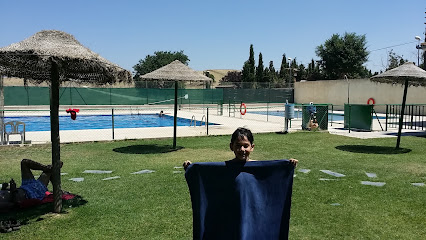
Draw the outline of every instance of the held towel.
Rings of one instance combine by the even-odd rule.
[[[288,239],[291,200],[294,166],[287,160],[275,160],[271,161],[252,161],[244,163],[234,161],[195,163],[190,165],[185,174],[191,197],[193,213],[193,239],[242,239],[247,240],[254,239],[259,240]]]

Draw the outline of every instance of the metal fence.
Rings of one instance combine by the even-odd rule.
[[[424,130],[426,127],[426,115],[425,108],[426,104],[409,104],[405,106],[403,120],[402,128],[405,129]],[[386,109],[385,130],[393,128],[398,128],[399,124],[400,115],[402,107],[402,105],[396,104],[386,104]]]
[[[60,107],[60,137],[62,143],[69,142],[100,141],[130,139],[161,138],[169,138],[173,137],[174,110],[173,105],[161,105],[149,106],[144,105],[140,106],[112,107],[108,106],[92,108],[88,106]],[[236,128],[245,126],[251,129],[254,133],[271,132],[285,132],[285,103],[242,103],[229,102],[217,104],[178,104],[177,137],[216,135],[227,135],[232,133]],[[50,143],[50,111],[47,105],[42,107],[20,107],[4,110],[4,131],[10,133],[12,128],[11,122],[23,122],[17,128],[15,132],[9,135],[9,143],[21,144],[21,136],[20,132],[24,131],[25,143]],[[336,124],[343,129],[344,115],[343,111],[333,111],[334,106],[329,104],[317,104],[316,109],[316,116],[321,130],[325,130]],[[409,129],[423,130],[425,126],[425,105],[408,105],[404,119],[404,128]],[[386,114],[373,113],[373,121],[381,121],[381,125],[386,125],[386,130],[398,127],[400,105],[388,105]],[[294,104],[294,118],[290,120],[290,129],[295,130],[307,129],[307,123],[311,119],[307,109],[310,105],[304,104]],[[75,120],[71,118],[70,110],[78,109]]]

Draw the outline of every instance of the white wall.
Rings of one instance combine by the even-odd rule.
[[[343,105],[348,102],[348,81],[344,80],[323,80],[317,81],[296,82],[295,85],[294,95],[295,103],[307,103],[311,102],[318,103],[329,103],[342,106],[335,106],[335,110],[343,109]],[[396,85],[384,83],[379,83],[373,82],[368,79],[349,79],[349,99],[350,103],[359,104],[367,104],[368,98],[374,98],[376,106],[375,109],[379,112],[384,112],[385,107],[379,106],[382,104],[402,104],[403,89],[404,91],[403,85]],[[419,87],[409,86],[407,94],[407,104],[426,104],[426,87]]]

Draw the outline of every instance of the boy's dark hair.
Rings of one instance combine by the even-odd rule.
[[[241,127],[239,128],[237,128],[232,135],[231,139],[231,143],[233,143],[238,139],[242,138],[247,137],[247,138],[252,145],[254,141],[254,138],[252,133],[249,129]]]

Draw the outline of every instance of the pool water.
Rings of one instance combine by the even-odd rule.
[[[138,128],[161,127],[167,127],[174,126],[174,120],[172,116],[165,115],[161,117],[157,114],[141,114],[137,115],[114,115],[114,128]],[[69,116],[59,116],[60,130],[73,130],[96,129],[112,129],[112,115],[77,115],[76,120],[72,120]],[[4,122],[13,121],[20,121],[25,123],[25,131],[50,131],[50,116],[28,116],[24,117],[5,117]],[[190,126],[191,120],[183,118],[177,118],[177,126]],[[209,125],[218,125],[214,123],[209,123]],[[197,125],[199,125],[200,121],[197,121]]]
[[[250,113],[265,115],[277,116],[284,117],[284,111],[279,110],[276,110],[272,111],[251,111]],[[342,114],[332,113],[328,113],[328,118],[330,122],[331,120],[331,116],[333,121],[344,121],[344,115]],[[301,118],[302,117],[302,113],[300,110],[299,113],[296,111],[295,112],[295,117],[297,117]],[[377,118],[381,119],[385,119],[385,117],[380,117],[380,116]],[[376,118],[376,116],[373,116],[373,118]]]

